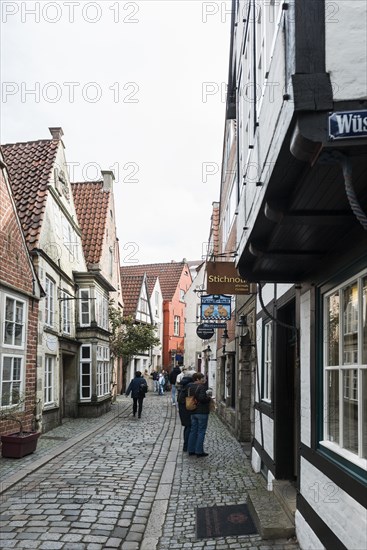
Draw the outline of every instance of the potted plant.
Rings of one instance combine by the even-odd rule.
[[[36,450],[38,439],[41,433],[33,430],[29,431],[24,429],[24,425],[34,414],[35,403],[31,397],[16,395],[15,397],[14,392],[10,399],[4,399],[4,394],[2,401],[11,404],[5,408],[0,409],[0,420],[12,421],[18,425],[18,430],[12,433],[1,435],[1,447],[2,457],[11,458],[20,458],[32,453]],[[32,411],[27,405],[31,403]]]

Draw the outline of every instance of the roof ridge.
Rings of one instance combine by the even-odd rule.
[[[34,140],[26,141],[10,143],[1,144],[1,147],[6,147],[16,145],[21,145],[30,144],[43,143],[58,142],[63,141],[59,139],[55,139],[51,138],[52,139],[48,139]]]

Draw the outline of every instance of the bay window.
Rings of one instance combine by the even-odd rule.
[[[110,394],[110,371],[109,352],[109,348],[105,346],[99,346],[98,344],[97,349],[97,396],[99,397]]]

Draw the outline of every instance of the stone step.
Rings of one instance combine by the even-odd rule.
[[[297,492],[295,488],[290,481],[286,480],[273,480],[273,490],[275,495],[278,499],[284,510],[288,516],[290,520],[294,523],[295,519],[296,506]]]
[[[258,487],[248,491],[248,495],[247,504],[252,517],[260,535],[265,539],[292,538],[295,534],[294,524],[285,512],[279,501],[273,492],[267,491],[265,487]]]

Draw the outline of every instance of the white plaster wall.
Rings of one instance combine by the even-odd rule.
[[[268,455],[273,459],[274,457],[274,424],[272,419],[267,416],[263,414],[261,420],[259,410],[255,410],[255,419],[254,417],[255,425],[255,437],[258,442],[262,445],[261,422],[262,420],[262,426],[264,441],[264,448]]]
[[[335,101],[367,98],[367,50],[366,45],[367,33],[366,0],[339,0],[335,2],[326,2],[326,72],[330,73],[330,77],[333,87]]]
[[[251,459],[251,461],[252,467],[255,473],[259,473],[261,470],[261,460],[260,456],[254,448],[252,448]]]
[[[301,296],[300,305],[300,390],[300,404],[301,442],[305,443],[309,447],[311,444],[311,417],[310,419],[311,403],[310,376],[310,328],[310,309],[311,305],[310,298],[310,292],[307,292]]]
[[[153,319],[153,323],[157,325],[157,336],[160,341],[160,345],[154,347],[152,351],[153,357],[153,362],[151,370],[154,370],[154,368],[160,368],[162,364],[162,357],[163,335],[163,298],[160,283],[157,277],[150,299],[151,308]],[[158,306],[156,306],[155,295],[158,291]]]
[[[332,481],[325,475],[303,458],[301,459],[300,492],[310,505],[320,517],[329,527],[348,549],[352,550],[363,549],[367,548],[367,518],[366,509]]]
[[[204,281],[204,264],[203,264],[185,295],[186,310],[185,327],[185,365],[195,367],[196,361],[196,354],[202,350],[204,341],[199,338],[196,333],[197,326],[201,321],[197,317],[197,307],[200,302],[201,293],[195,292],[193,291],[202,289]],[[212,345],[211,347],[214,352],[214,348]]]
[[[296,509],[295,518],[295,522],[296,534],[299,545],[302,550],[323,550],[325,548],[318,538],[312,530],[300,512]]]

